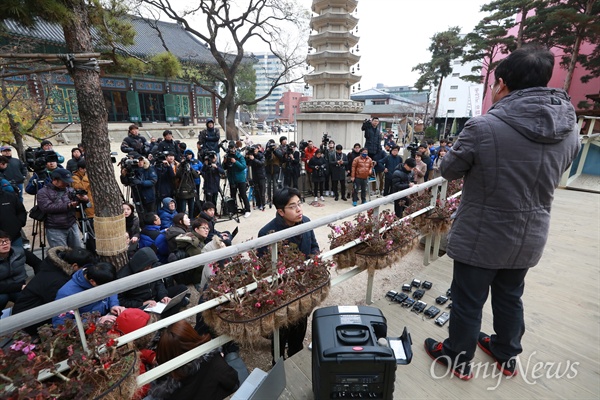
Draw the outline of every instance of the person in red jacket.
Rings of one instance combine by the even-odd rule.
[[[374,164],[373,160],[368,155],[368,150],[362,147],[360,157],[355,158],[352,163],[351,172],[351,179],[354,184],[353,199],[353,206],[357,206],[358,198],[358,190],[361,190],[361,198],[362,204],[366,203],[366,196],[368,188],[367,185],[368,179],[372,172]]]

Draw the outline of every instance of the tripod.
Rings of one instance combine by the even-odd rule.
[[[46,258],[45,257],[46,237],[45,229],[45,225],[43,221],[36,220],[34,219],[33,221],[31,246],[31,251],[33,254],[35,247],[36,237],[39,233],[39,246],[41,250],[42,259]],[[34,208],[37,203],[37,193],[34,197]]]
[[[218,189],[218,193],[221,197],[221,210],[220,214],[223,218],[223,216],[228,215],[228,220],[234,219],[238,223],[240,222],[239,217],[239,210],[236,205],[235,200],[230,197],[226,197],[225,194],[226,188],[227,190],[228,179],[224,179],[223,187]]]
[[[78,220],[78,224],[82,235],[82,240],[86,249],[95,252],[95,234],[93,226],[93,220],[87,217],[85,210],[86,207],[81,203],[77,207],[79,212],[81,216]]]

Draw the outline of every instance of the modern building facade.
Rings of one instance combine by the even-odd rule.
[[[254,53],[254,57],[258,60],[254,63],[254,68],[256,75],[256,98],[266,95],[273,85],[275,80],[279,78],[284,69],[283,65],[277,56],[271,53]],[[265,118],[276,114],[276,104],[283,94],[285,89],[283,86],[275,87],[270,96],[257,104],[256,114]]]
[[[304,101],[308,101],[312,98],[306,96],[299,92],[287,91],[283,95],[277,102],[275,106],[275,113],[280,121],[289,123],[290,124],[294,124],[296,121],[296,115],[300,113],[300,103]]]

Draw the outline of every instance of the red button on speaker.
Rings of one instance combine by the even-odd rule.
[[[362,347],[358,346],[351,348],[355,351],[362,351],[363,349]]]

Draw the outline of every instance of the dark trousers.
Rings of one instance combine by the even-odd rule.
[[[194,214],[194,210],[195,198],[185,199],[181,199],[177,198],[176,201],[177,207],[177,211],[180,212],[186,213],[186,207],[188,216],[192,219],[194,219],[195,215]]]
[[[272,174],[267,173],[267,180],[266,185],[267,183],[266,199],[268,203],[272,203],[273,196],[276,191],[281,188],[281,186],[279,182],[278,183],[280,173],[278,168],[277,172]]]
[[[333,180],[332,183],[332,188],[335,198],[338,198],[338,184],[340,187],[341,197],[344,198],[346,197],[345,184],[345,180]]]
[[[367,179],[357,178],[356,177],[354,181],[353,202],[357,202],[358,200],[358,192],[360,189],[361,193],[361,202],[366,202],[367,186]]]
[[[303,341],[306,334],[308,316],[305,316],[293,325],[279,329],[279,337],[280,357],[284,357],[286,342],[288,347],[287,357],[289,358],[303,349]],[[271,344],[271,353],[274,354],[274,345],[272,339]],[[274,357],[274,363],[276,360]]]
[[[324,182],[322,181],[318,182],[313,182],[313,186],[314,196],[317,197],[318,197],[320,193],[320,196],[324,196]]]
[[[397,218],[402,218],[404,210],[406,207],[405,202],[405,198],[397,200],[394,203],[394,211]]]
[[[390,173],[389,178],[388,178],[387,174],[385,177],[384,184],[383,195],[385,196],[389,195],[392,191],[392,177]]]
[[[453,280],[451,285],[452,305],[452,310],[450,314],[449,337],[444,342],[444,352],[453,359],[459,355],[459,362],[472,360],[481,328],[482,310],[491,287],[494,333],[491,337],[491,351],[498,360],[506,361],[522,352],[521,341],[525,328],[523,313],[523,306],[521,298],[524,290],[524,279],[529,269],[484,269],[454,260]]]
[[[293,171],[291,172],[286,172],[284,176],[284,187],[292,187],[298,189],[298,177]]]
[[[264,207],[265,205],[266,179],[262,178],[264,179],[255,179],[254,182],[254,195],[257,207]]]
[[[246,182],[242,182],[234,183],[232,181],[230,187],[231,197],[235,200],[237,205],[237,193],[239,192],[240,196],[242,200],[245,212],[250,212],[251,210],[249,201],[247,196],[246,189],[247,189]]]

